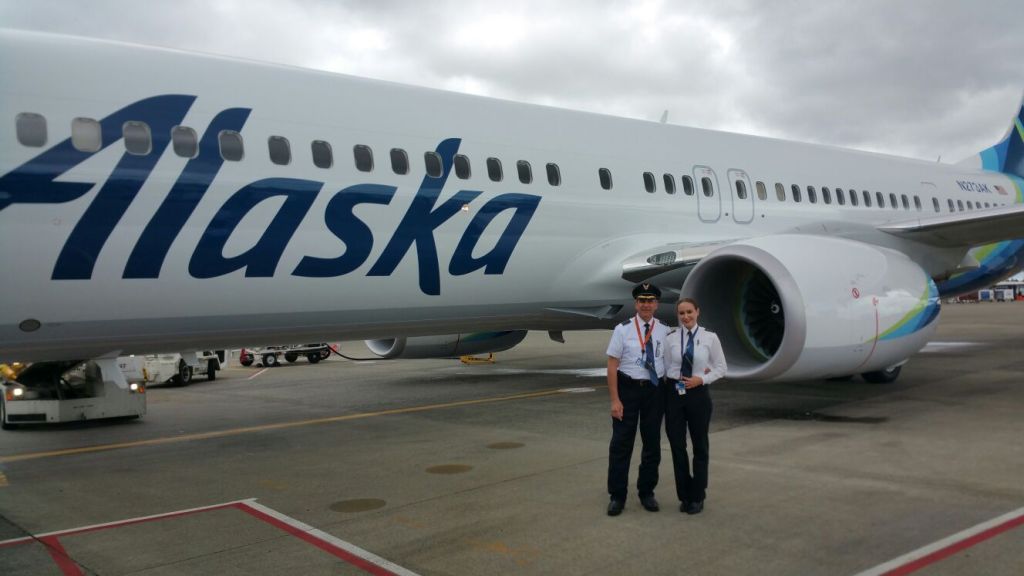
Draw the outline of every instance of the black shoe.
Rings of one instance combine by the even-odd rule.
[[[656,512],[660,510],[659,504],[653,495],[647,496],[641,496],[640,501],[644,509],[651,512]]]
[[[703,499],[698,501],[693,501],[686,504],[685,512],[691,515],[700,513],[703,509],[704,505]]]
[[[609,504],[607,510],[607,514],[610,516],[618,516],[623,511],[624,507],[624,502],[621,500],[612,499]]]
[[[686,513],[689,505],[689,502],[688,502],[684,500],[680,503],[679,510],[682,513]]]

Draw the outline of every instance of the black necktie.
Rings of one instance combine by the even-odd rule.
[[[694,352],[693,343],[693,331],[687,331],[687,342],[684,354],[684,361],[682,367],[683,376],[688,377],[692,377],[693,361]]]

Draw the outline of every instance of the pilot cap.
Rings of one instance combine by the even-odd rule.
[[[652,297],[660,300],[661,296],[661,290],[656,286],[649,283],[643,283],[635,286],[632,292],[634,300],[644,297]]]

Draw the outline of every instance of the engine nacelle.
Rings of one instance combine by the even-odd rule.
[[[709,254],[688,274],[681,295],[694,298],[701,307],[700,323],[719,335],[727,359],[729,378],[746,380],[797,379],[842,376],[881,370],[904,361],[924,346],[936,328],[940,305],[936,286],[922,269],[902,253],[852,240],[819,236],[788,234],[751,239],[725,246]]]
[[[364,341],[370,350],[377,355],[387,359],[400,358],[448,358],[469,355],[505,351],[517,345],[526,337],[527,330],[488,332],[431,336],[369,340]]]

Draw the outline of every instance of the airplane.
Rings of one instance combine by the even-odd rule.
[[[0,227],[0,361],[43,362],[95,358],[110,364],[119,355],[238,347],[259,343],[365,340],[384,357],[448,356],[514,347],[529,330],[547,331],[558,341],[564,331],[608,328],[632,314],[631,287],[639,281],[662,286],[664,305],[689,295],[701,304],[703,325],[718,333],[729,361],[728,379],[766,382],[861,375],[873,381],[891,381],[934,332],[942,298],[985,287],[1021,269],[1024,250],[1024,107],[1001,142],[956,165],[559,109],[284,66],[62,35],[3,29],[0,39]],[[671,304],[660,307],[673,326]]]

